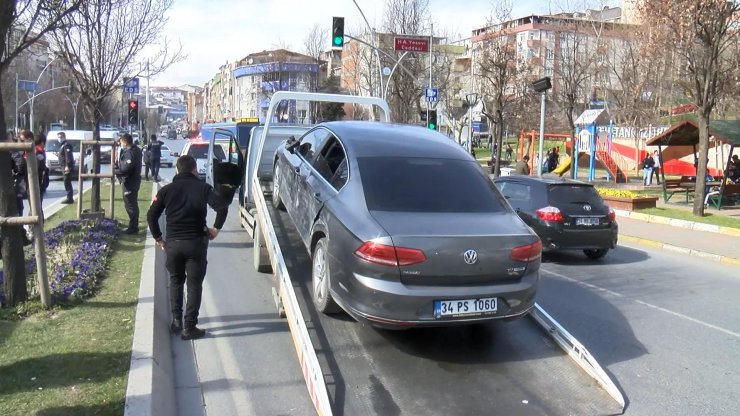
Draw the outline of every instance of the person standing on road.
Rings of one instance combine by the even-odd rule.
[[[210,185],[198,178],[196,161],[191,155],[182,155],[176,162],[176,174],[171,182],[158,191],[147,213],[148,226],[158,246],[167,253],[166,267],[170,275],[170,301],[173,317],[170,329],[176,334],[180,333],[183,340],[197,339],[205,336],[205,331],[197,327],[202,290],[202,284],[206,273],[208,241],[216,238],[226,219],[228,211],[228,202],[219,197]],[[217,214],[212,228],[208,228],[205,221],[209,205]],[[167,240],[163,240],[158,218],[166,212],[166,224]],[[187,302],[183,324],[183,290],[187,281]]]
[[[515,166],[515,174],[518,175],[523,175],[528,176],[530,173],[530,168],[528,163],[529,161],[529,157],[530,156],[526,155],[522,159],[517,162]]]
[[[116,164],[115,174],[121,181],[123,189],[123,198],[125,207],[129,217],[129,223],[128,227],[125,231],[126,234],[136,234],[139,230],[138,222],[139,218],[138,196],[141,180],[141,166],[142,154],[140,149],[133,142],[133,137],[129,134],[124,134],[121,138],[121,142],[122,150],[119,159]]]
[[[65,133],[62,132],[57,133],[57,138],[61,145],[59,149],[58,161],[63,170],[64,185],[67,197],[62,203],[66,204],[70,204],[74,203],[73,197],[72,176],[74,169],[74,156],[72,146],[67,142]]]
[[[38,172],[40,188],[40,196],[42,201],[49,185],[49,170],[47,164],[46,153],[45,149],[46,143],[45,135],[37,135],[35,141],[35,148],[37,160]]]
[[[661,185],[660,179],[661,159],[658,150],[655,150],[652,157],[653,159],[654,165],[651,174],[651,182],[652,180],[652,175],[655,175],[656,179],[656,183],[657,185]]]
[[[155,134],[152,134],[149,144],[147,145],[150,155],[150,164],[152,175],[152,179],[157,182],[160,182],[159,172],[161,160],[161,147],[164,143],[157,138]]]
[[[149,173],[151,169],[150,163],[151,159],[151,153],[149,149],[148,145],[144,147],[143,152],[143,157],[142,161],[144,166],[145,176],[145,180],[149,181]]]

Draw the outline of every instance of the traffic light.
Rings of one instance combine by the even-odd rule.
[[[429,110],[429,115],[427,123],[428,128],[433,130],[437,130],[437,110]]]
[[[332,49],[343,49],[344,41],[344,17],[333,17],[332,32]]]
[[[138,100],[134,99],[128,99],[128,121],[129,125],[138,125],[139,116],[138,111],[139,107],[138,106]]]

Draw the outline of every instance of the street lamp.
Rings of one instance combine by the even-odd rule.
[[[545,123],[545,104],[546,106],[545,95],[546,91],[552,88],[550,77],[545,77],[534,82],[532,85],[536,92],[541,93],[541,109],[540,122],[539,145],[539,162],[537,167],[538,171],[538,177],[542,177],[543,153],[544,125]]]
[[[475,106],[477,102],[478,98],[478,93],[470,93],[466,95],[465,103],[469,109],[469,134],[467,142],[467,148],[468,152],[472,154],[472,140],[473,136],[472,119],[472,112],[473,106]]]
[[[34,89],[32,96],[31,95],[30,110],[30,128],[32,132],[34,128],[34,122],[33,118],[34,114],[34,100],[36,95],[36,91]],[[48,62],[44,67],[38,77],[36,81],[37,86],[46,69],[50,67],[50,65],[58,58],[54,58]]]

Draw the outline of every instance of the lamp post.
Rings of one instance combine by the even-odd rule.
[[[550,77],[545,77],[534,82],[532,85],[536,92],[541,93],[541,104],[540,125],[538,158],[539,162],[537,167],[538,171],[538,177],[542,177],[543,153],[544,126],[545,122],[545,107],[546,103],[545,96],[546,91],[552,88]]]
[[[467,147],[468,153],[472,153],[472,140],[473,136],[472,119],[472,110],[474,105],[476,105],[478,98],[478,93],[470,93],[466,94],[466,98],[465,102],[469,109],[469,136],[467,142]]]
[[[34,101],[36,94],[35,89],[31,97],[30,108],[30,128],[32,132],[34,128]],[[46,69],[50,67],[50,65],[58,58],[54,58],[47,63],[42,70],[38,77],[36,81],[37,86]]]

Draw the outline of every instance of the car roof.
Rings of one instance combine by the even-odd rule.
[[[417,126],[366,121],[335,121],[320,124],[333,132],[339,137],[346,148],[358,157],[390,156],[399,157],[428,157],[458,159],[466,160],[470,158],[466,151],[458,144],[444,135],[426,128]]]
[[[547,185],[566,185],[589,186],[594,186],[593,184],[576,180],[566,178],[554,177],[544,177],[540,178],[535,176],[517,176],[504,176],[496,178],[495,181],[513,181],[535,183],[541,183]]]

